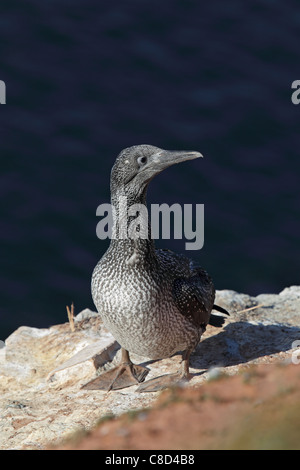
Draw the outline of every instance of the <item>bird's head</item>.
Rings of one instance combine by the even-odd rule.
[[[137,198],[143,194],[152,178],[168,167],[184,161],[202,157],[201,153],[194,151],[172,151],[166,150],[150,145],[137,145],[125,149],[121,151],[116,160],[111,172],[111,193],[116,195],[120,193]]]

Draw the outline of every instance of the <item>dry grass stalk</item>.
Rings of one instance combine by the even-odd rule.
[[[263,304],[259,304],[259,305],[245,309],[242,310],[235,313],[241,314],[239,313],[244,313],[244,312],[256,309],[264,306]]]
[[[71,308],[70,310],[69,306],[66,306],[68,317],[69,322],[70,324],[70,328],[73,333],[75,331],[74,316],[74,304],[72,301]]]

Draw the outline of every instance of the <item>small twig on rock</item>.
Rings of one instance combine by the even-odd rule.
[[[235,312],[239,314],[241,313],[245,313],[244,312],[256,309],[264,306],[263,304],[259,304],[259,305],[245,309],[244,309],[240,311]]]
[[[74,303],[72,302],[71,306],[71,310],[68,306],[66,306],[68,317],[69,322],[70,324],[70,328],[73,333],[75,331],[74,318]]]

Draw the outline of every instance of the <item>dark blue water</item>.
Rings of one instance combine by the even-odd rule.
[[[300,107],[291,103],[291,83],[300,77],[300,17],[299,2],[262,0],[216,2],[135,0],[105,3],[94,0],[30,0],[23,2],[11,0],[0,3],[0,77],[7,85],[7,104],[1,107],[0,158],[1,229],[0,338],[4,338],[20,325],[43,327],[66,320],[65,305],[74,300],[76,311],[93,305],[90,293],[90,277],[93,268],[109,244],[96,239],[96,208],[100,203],[109,201],[109,175],[114,159],[122,148],[139,143],[148,143],[166,148],[199,150],[206,158],[171,168],[152,182],[149,192],[149,202],[205,203],[205,244],[201,251],[190,253],[213,275],[217,289],[228,288],[253,294],[279,291],[286,286],[299,283],[299,265]],[[161,241],[157,245],[184,252],[184,240]]]

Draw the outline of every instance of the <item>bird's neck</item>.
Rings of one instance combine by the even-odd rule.
[[[129,266],[144,262],[149,260],[155,258],[155,245],[151,235],[151,225],[148,213],[146,197],[147,189],[142,193],[134,196],[121,192],[116,194],[112,194],[111,199],[113,210],[113,221],[112,236],[110,248],[118,252],[118,256],[125,257]]]

